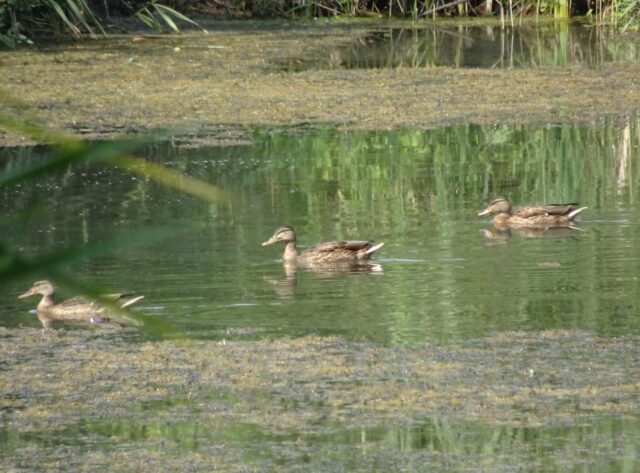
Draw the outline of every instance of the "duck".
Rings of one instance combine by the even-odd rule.
[[[342,240],[330,241],[317,244],[309,248],[298,254],[296,247],[296,234],[292,227],[284,225],[275,230],[274,234],[266,241],[262,243],[262,247],[281,242],[285,242],[285,247],[283,255],[283,262],[286,264],[299,263],[311,265],[316,264],[350,262],[358,262],[368,260],[374,252],[381,248],[385,243],[377,243],[367,240]]]
[[[490,202],[488,206],[476,215],[481,216],[493,214],[493,222],[495,226],[528,227],[544,227],[571,226],[575,217],[588,207],[579,207],[579,203],[555,204],[551,204],[518,208],[513,213],[511,204],[508,200],[502,197],[498,197]]]
[[[38,317],[42,324],[44,329],[50,328],[53,321],[57,320],[71,322],[85,322],[96,323],[109,322],[114,312],[107,307],[101,305],[96,301],[89,300],[79,296],[74,297],[57,304],[54,302],[55,294],[55,286],[47,279],[35,282],[29,290],[17,297],[21,299],[38,295],[43,296],[36,308]],[[125,308],[143,299],[144,295],[135,295],[131,293],[123,293],[119,294],[110,294],[103,296],[113,301],[121,308]]]

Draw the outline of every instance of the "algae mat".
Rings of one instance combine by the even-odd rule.
[[[2,92],[19,101],[11,110],[85,137],[111,136],[159,127],[173,127],[189,133],[217,133],[221,126],[332,124],[351,129],[428,128],[461,123],[547,123],[594,120],[606,116],[623,116],[640,111],[640,78],[638,63],[611,62],[595,65],[550,66],[525,69],[459,69],[448,67],[378,69],[332,69],[328,67],[289,72],[280,66],[300,58],[329,57],[333,49],[365,38],[370,26],[341,27],[329,25],[230,26],[213,24],[209,35],[194,33],[138,42],[130,35],[82,43],[0,53],[0,73],[3,78]],[[0,138],[5,144],[18,144],[21,140],[4,134]]]
[[[128,331],[78,330],[43,333],[33,329],[2,329],[0,376],[4,454],[0,462],[4,471],[136,471],[152,468],[156,471],[300,471],[302,464],[310,471],[377,471],[445,466],[451,471],[503,471],[540,466],[542,462],[558,469],[635,460],[639,427],[614,430],[618,422],[636,423],[640,399],[640,346],[637,337],[601,338],[578,331],[509,332],[474,340],[458,347],[440,346],[393,348],[347,342],[339,338],[314,337],[246,342],[167,341],[132,343]],[[613,423],[596,429],[603,418]]]

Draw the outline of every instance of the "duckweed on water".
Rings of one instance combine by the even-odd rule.
[[[185,471],[185,467],[231,471],[267,470],[309,462],[313,471],[334,471],[350,461],[363,461],[354,471],[365,471],[369,461],[379,465],[401,461],[409,470],[413,464],[449,465],[450,471],[462,471],[472,462],[489,461],[486,471],[506,471],[513,460],[532,467],[539,459],[511,436],[522,433],[591,425],[592,432],[580,434],[579,448],[588,448],[605,434],[595,427],[603,415],[630,422],[640,406],[640,344],[636,336],[605,340],[584,332],[562,331],[523,333],[503,333],[458,347],[390,348],[319,337],[251,342],[167,341],[131,343],[124,331],[97,338],[92,331],[79,330],[44,333],[30,329],[2,329],[0,349],[3,362],[0,369],[3,471],[41,470],[64,471],[73,460],[78,471],[98,471],[116,462],[119,471],[138,471],[141,465],[161,471]],[[480,434],[499,435],[502,454],[494,456],[461,446]],[[589,462],[611,461],[610,456],[625,456],[625,439],[608,439],[609,443],[622,442],[591,456]],[[425,435],[424,428],[436,436],[438,446],[409,448],[401,458],[395,441],[414,443]],[[582,461],[568,437],[562,462]],[[346,453],[346,445],[358,444],[364,451]],[[560,460],[547,459],[559,468]],[[326,454],[329,448],[341,453]]]
[[[459,123],[527,123],[586,122],[609,115],[625,116],[640,110],[638,63],[607,62],[595,67],[588,65],[510,69],[477,68],[459,69],[447,67],[380,69],[334,69],[330,67],[293,72],[283,72],[273,65],[294,58],[325,58],[347,45],[364,41],[372,25],[335,26],[287,25],[256,26],[253,30],[213,24],[208,35],[194,33],[137,43],[126,36],[77,45],[63,45],[43,51],[0,52],[0,74],[3,78],[2,92],[23,101],[43,121],[85,137],[114,136],[162,126],[213,137],[215,141],[232,141],[238,138],[232,128],[257,125],[335,124],[350,129],[382,130],[397,127],[431,128]],[[0,141],[6,144],[21,143],[18,138],[0,133]],[[46,77],[46,87],[42,86],[42,77]]]

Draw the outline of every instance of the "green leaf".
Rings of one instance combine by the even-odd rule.
[[[162,28],[160,24],[156,19],[151,12],[150,13],[146,7],[145,9],[141,10],[136,13],[136,17],[137,17],[144,23],[148,26],[158,31],[162,31]]]
[[[197,23],[188,17],[173,9],[165,5],[161,4],[154,3],[153,5],[159,13],[163,12],[176,18],[194,25],[197,26],[206,32],[207,30]]]
[[[59,17],[67,26],[68,31],[75,37],[79,38],[81,33],[78,27],[71,22],[62,8],[55,0],[47,0],[47,2],[56,13]]]
[[[153,227],[120,234],[107,240],[70,248],[45,255],[40,255],[37,260],[0,247],[0,286],[17,279],[34,281],[38,279],[46,278],[70,288],[80,291],[82,295],[98,300],[103,304],[118,311],[123,318],[130,318],[138,325],[143,324],[148,329],[158,334],[175,333],[176,329],[164,320],[135,313],[122,309],[111,300],[101,295],[101,291],[87,284],[80,281],[77,277],[69,275],[67,268],[72,264],[79,261],[104,255],[120,249],[152,244],[194,229],[190,225],[179,229],[164,227]]]
[[[179,33],[180,31],[175,22],[171,19],[170,15],[163,11],[163,10],[160,5],[153,4],[157,12],[171,29]]]
[[[106,158],[105,161],[123,168],[131,173],[150,178],[161,184],[200,198],[207,201],[219,203],[230,199],[230,195],[217,187],[202,181],[172,170],[164,166],[135,157],[118,155]]]

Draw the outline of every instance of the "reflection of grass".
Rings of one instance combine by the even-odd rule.
[[[331,127],[293,138],[285,134],[258,135],[254,141],[263,145],[266,154],[270,148],[279,149],[279,157],[257,170],[262,176],[257,182],[266,182],[274,205],[283,215],[300,202],[312,211],[338,209],[349,216],[343,221],[355,221],[359,215],[369,216],[373,208],[379,221],[398,227],[407,227],[407,221],[427,203],[434,218],[449,212],[462,211],[472,215],[487,199],[498,194],[518,196],[520,205],[551,201],[581,201],[590,207],[614,205],[602,200],[611,196],[626,197],[618,192],[618,187],[633,188],[637,175],[628,162],[635,159],[632,151],[637,146],[639,125],[634,121],[620,125],[611,122],[602,127],[567,124],[550,127],[530,126],[495,126],[467,125],[431,130],[400,129],[391,133],[361,132],[341,135]],[[281,188],[276,184],[289,181],[295,183],[297,193],[292,197],[288,188]],[[628,168],[620,181],[604,178],[624,167]],[[630,149],[628,161],[623,161],[619,150]],[[629,205],[635,203],[635,197],[629,192]],[[318,225],[312,220],[308,225]]]
[[[0,115],[0,127],[10,132],[49,143],[54,152],[46,159],[22,163],[6,169],[0,175],[0,188],[33,183],[49,175],[62,173],[75,166],[90,162],[102,162],[116,166],[133,174],[142,175],[163,185],[211,202],[222,202],[228,198],[227,194],[214,186],[162,166],[127,154],[140,146],[161,138],[162,134],[125,140],[89,144],[70,138],[59,132],[7,115]],[[101,291],[71,275],[67,268],[74,262],[106,254],[126,246],[149,244],[177,233],[176,229],[162,228],[149,228],[117,235],[107,241],[91,242],[57,251],[44,251],[36,258],[26,254],[9,241],[9,232],[5,232],[0,245],[0,285],[19,278],[23,280],[46,277],[89,296],[98,298]],[[15,233],[30,222],[28,214],[16,227]],[[158,321],[146,320],[159,329]],[[41,200],[50,197],[42,195]],[[19,237],[12,241],[20,241]]]

